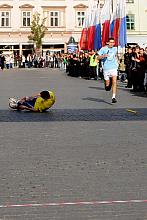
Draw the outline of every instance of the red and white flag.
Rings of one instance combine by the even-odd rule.
[[[88,30],[90,17],[89,12],[87,12],[84,20],[83,27],[80,40],[80,50],[88,50]]]
[[[88,49],[89,51],[94,50],[94,44],[95,34],[97,21],[96,18],[97,20],[96,13],[96,9],[92,9],[90,12],[89,18],[90,17],[89,21],[88,36]]]
[[[127,43],[126,30],[126,10],[125,12],[126,6],[126,2],[123,0],[117,0],[116,10],[114,11],[111,23],[111,35],[115,40],[115,46],[118,46],[125,47],[126,43]]]
[[[106,0],[101,12],[101,16],[102,32],[102,46],[106,46],[105,45],[108,40],[110,36],[110,25],[112,6],[112,0]]]
[[[111,35],[115,40],[115,46],[118,46],[119,44],[119,35],[120,21],[120,9],[121,11],[120,7],[119,2],[118,0],[117,3],[115,11],[113,13],[111,24]]]

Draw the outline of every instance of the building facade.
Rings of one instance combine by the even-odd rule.
[[[45,52],[49,50],[56,51],[67,51],[67,44],[70,37],[74,37],[76,42],[79,42],[84,18],[86,12],[88,8],[94,6],[92,4],[97,5],[98,1],[103,7],[104,1],[105,0],[41,0],[0,0],[0,51],[7,51],[11,50],[15,53],[23,54],[32,53],[33,49],[33,44],[29,42],[28,37],[30,33],[30,27],[32,19],[33,14],[36,12],[40,13],[41,18],[47,18],[46,21],[47,30],[45,36],[43,40],[43,51]],[[146,23],[147,17],[147,0],[126,0],[127,4],[127,25],[128,43],[137,43],[143,46],[147,45],[147,27]]]
[[[132,44],[134,43],[138,44],[142,47],[146,47],[147,45],[147,8],[147,0],[126,0],[127,4],[127,29],[128,43]]]
[[[68,42],[70,37],[74,37],[76,42],[80,41],[79,40],[83,22],[86,10],[93,4],[93,0],[39,0],[0,0],[0,51],[7,51],[11,50],[15,53],[23,54],[32,53],[33,49],[33,45],[29,42],[28,37],[30,33],[31,28],[30,27],[32,19],[33,14],[36,12],[40,13],[41,18],[46,18],[46,22],[47,30],[45,36],[43,40],[43,52],[50,50],[55,51],[66,51]]]

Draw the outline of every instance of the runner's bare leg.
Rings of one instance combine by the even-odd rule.
[[[116,95],[117,85],[117,76],[113,76],[112,79],[112,96],[114,99]]]

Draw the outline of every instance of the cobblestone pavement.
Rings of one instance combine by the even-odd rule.
[[[111,104],[111,94],[104,92],[102,81],[90,81],[68,77],[64,72],[54,69],[17,69],[0,72],[0,220],[78,220],[147,220],[147,202],[141,200],[147,200],[147,97],[139,94],[134,95],[130,93],[125,89],[123,84],[119,83],[118,88],[118,103],[114,105]],[[55,91],[57,100],[53,108],[48,113],[38,114],[13,111],[8,109],[8,98],[29,95],[48,88]]]

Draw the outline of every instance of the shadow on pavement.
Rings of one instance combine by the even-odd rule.
[[[91,89],[100,90],[98,91],[102,90],[100,91],[105,91],[105,88],[101,87],[97,87],[91,86],[87,88]],[[128,89],[123,86],[118,85],[117,89],[118,87],[118,89],[123,91],[130,92],[130,89]]]
[[[105,91],[105,90],[103,87],[99,87],[91,86],[87,88],[93,89]]]
[[[132,96],[142,97],[147,98],[147,92],[133,92],[135,93],[131,92]]]
[[[49,111],[45,113],[40,113],[22,112],[10,110],[0,110],[0,122],[46,122],[53,121],[57,122],[70,121],[144,121],[142,120],[147,121],[147,110],[146,108],[142,108],[132,109],[137,112],[136,114],[132,112],[128,112],[127,109],[121,108],[119,109],[52,109]]]
[[[104,99],[95,98],[89,97],[81,99],[84,100],[92,101],[100,103],[105,103],[112,106],[113,104],[104,100]]]

